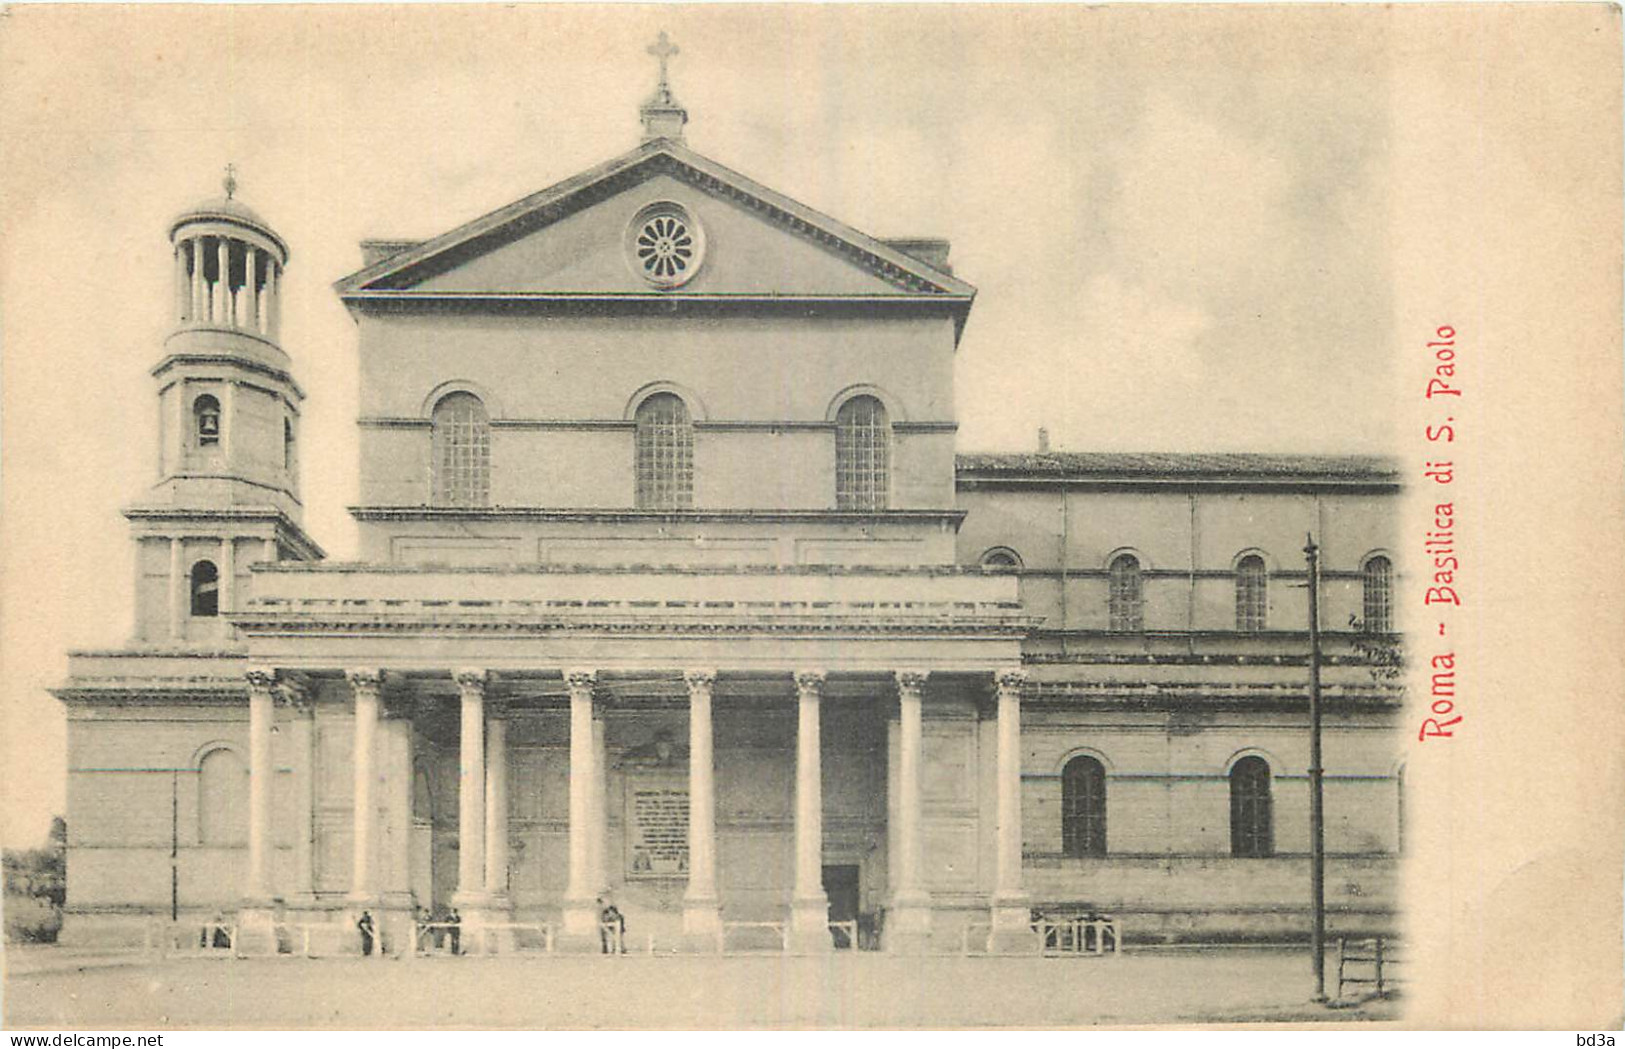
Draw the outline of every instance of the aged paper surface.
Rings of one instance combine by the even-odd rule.
[[[637,141],[636,111],[654,80],[645,44],[664,28],[684,48],[671,69],[693,148],[871,234],[949,236],[957,273],[979,290],[956,370],[960,452],[1027,449],[1038,426],[1053,427],[1064,450],[1372,454],[1395,456],[1408,494],[1395,532],[1396,602],[1409,656],[1408,700],[1394,720],[1405,795],[1402,911],[1407,986],[1397,1023],[1425,1027],[1618,1029],[1622,1022],[1622,710],[1625,681],[1625,469],[1622,465],[1620,23],[1611,5],[743,7],[9,7],[0,20],[4,493],[3,685],[5,845],[31,848],[67,802],[63,707],[45,691],[66,678],[65,650],[114,646],[128,637],[135,567],[119,511],[149,483],[159,435],[151,384],[173,302],[166,222],[214,189],[225,162],[292,247],[283,337],[309,401],[301,443],[307,526],[340,559],[356,558],[356,331],[327,285],[357,268],[362,237],[430,237],[622,153]],[[19,1025],[128,1023],[55,1008],[68,984],[16,976],[22,954],[9,950],[8,1018]],[[1450,533],[1455,602],[1428,601],[1441,531]],[[1167,1012],[1131,1015],[1130,1022],[1194,1021],[1170,985]],[[607,1020],[561,1011],[559,1025],[645,1026],[633,1012]],[[719,1009],[689,1015],[695,1027],[740,1023]],[[1450,703],[1436,707],[1441,666],[1455,673]],[[687,866],[687,852],[664,846],[658,862]]]

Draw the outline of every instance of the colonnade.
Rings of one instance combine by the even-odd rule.
[[[244,240],[219,235],[200,233],[177,239],[174,246],[176,303],[176,320],[182,325],[208,325],[241,329],[276,339],[279,325],[278,259],[270,252]],[[214,279],[209,278],[209,263],[214,265]],[[234,266],[241,279],[234,281]]]
[[[453,671],[461,705],[458,888],[452,900],[469,924],[498,919],[508,908],[508,810],[506,717],[487,695],[490,674],[482,668]],[[562,942],[584,946],[597,944],[598,897],[601,892],[604,755],[600,722],[594,715],[595,669],[567,669],[563,674],[569,697],[568,877],[562,911]],[[794,878],[789,919],[789,937],[799,950],[828,949],[828,901],[822,882],[823,851],[820,723],[826,673],[805,669],[794,672],[798,714],[794,818]],[[718,673],[710,668],[683,671],[689,702],[689,789],[687,885],[683,897],[683,934],[713,946],[723,927],[718,889],[713,691]],[[890,946],[907,950],[930,932],[930,901],[921,866],[922,703],[927,673],[904,669],[894,674],[899,700],[899,741],[893,894],[887,933]],[[993,925],[1015,928],[1011,915],[1027,919],[1021,885],[1020,766],[1020,670],[997,671],[997,856]],[[383,672],[370,667],[345,673],[353,698],[353,866],[348,902],[357,909],[381,903],[374,866],[379,803],[374,793]],[[250,740],[249,861],[245,908],[267,907],[273,898],[267,842],[272,774],[270,744],[276,674],[267,668],[248,671]],[[410,813],[410,781],[394,776],[403,792]],[[302,855],[308,883],[308,842]]]

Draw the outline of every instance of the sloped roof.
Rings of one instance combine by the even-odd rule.
[[[568,214],[603,199],[653,174],[664,172],[681,177],[710,192],[734,197],[762,214],[766,220],[846,256],[895,285],[904,297],[958,301],[967,310],[975,288],[893,245],[863,233],[698,154],[672,139],[653,139],[616,158],[416,245],[402,242],[404,249],[337,281],[333,287],[345,300],[404,294],[419,276],[480,251],[482,246],[501,242],[535,231]],[[650,291],[652,297],[683,299],[685,293],[680,289]]]
[[[1397,484],[1400,476],[1397,460],[1383,456],[1239,453],[1034,452],[1030,453],[971,453],[956,456],[956,473],[963,479],[1041,483],[1051,481],[1128,481],[1297,482]]]

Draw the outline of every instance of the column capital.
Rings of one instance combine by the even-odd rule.
[[[563,671],[563,676],[573,698],[579,693],[584,691],[590,695],[596,681],[596,671],[588,668],[570,668]]]
[[[268,667],[250,667],[244,675],[252,691],[270,691],[276,683],[276,672],[274,668]]]
[[[827,679],[827,671],[809,669],[795,671],[793,676],[799,695],[804,697],[810,695],[817,697],[821,695]]]
[[[299,713],[308,713],[312,706],[310,691],[303,683],[291,680],[284,680],[279,683],[277,690],[278,696],[285,705]]]
[[[352,690],[358,694],[370,694],[375,697],[381,689],[383,681],[383,671],[378,668],[358,668],[345,671],[345,677]]]
[[[691,696],[701,693],[709,694],[714,686],[718,673],[713,669],[688,669],[683,672],[683,679]]]
[[[1019,697],[1019,691],[1028,678],[1027,672],[1020,668],[1003,668],[994,672],[995,687],[1001,695],[1014,692]]]
[[[899,670],[894,673],[900,696],[918,698],[922,695],[928,675],[928,671],[914,670]]]
[[[472,693],[483,695],[489,680],[488,672],[481,668],[460,668],[453,671],[452,677],[465,698]]]

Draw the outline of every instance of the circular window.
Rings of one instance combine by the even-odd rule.
[[[671,288],[683,284],[696,273],[703,259],[704,239],[698,224],[684,207],[670,202],[662,202],[645,207],[635,217],[629,230],[629,252],[631,265],[644,279],[659,287]]]

